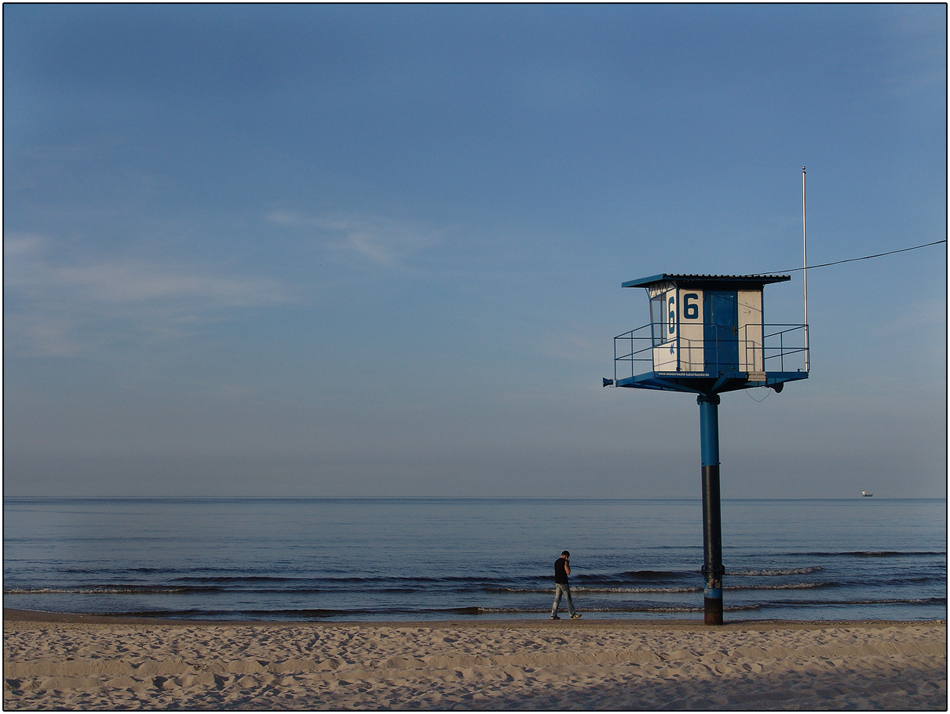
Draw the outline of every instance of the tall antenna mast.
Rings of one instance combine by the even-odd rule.
[[[803,226],[803,285],[805,336],[804,342],[805,352],[805,372],[809,371],[808,317],[807,302],[807,260],[806,205],[806,173],[804,165],[802,168],[802,204]]]

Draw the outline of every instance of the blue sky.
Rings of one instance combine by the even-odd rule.
[[[808,166],[808,262],[824,263],[942,240],[946,237],[946,5],[811,5],[382,6],[268,5],[5,5],[4,13],[4,485],[7,496],[556,497],[699,497],[699,410],[693,396],[601,388],[601,377],[613,375],[613,336],[650,321],[645,290],[621,290],[621,282],[658,273],[745,274],[801,266],[801,166]],[[946,492],[946,244],[809,272],[812,375],[777,394],[761,389],[724,395],[720,409],[722,497],[759,497],[944,496]],[[767,322],[802,322],[801,272],[765,290]]]

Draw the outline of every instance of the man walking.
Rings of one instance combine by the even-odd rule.
[[[570,553],[565,550],[555,562],[554,566],[555,574],[555,598],[552,609],[551,619],[557,620],[560,619],[557,613],[562,596],[565,595],[571,619],[577,619],[581,617],[580,613],[576,612],[573,604],[568,577],[571,571],[569,563]]]

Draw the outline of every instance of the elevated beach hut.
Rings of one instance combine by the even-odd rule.
[[[754,275],[685,275],[664,273],[622,283],[623,288],[640,287],[647,290],[651,322],[614,338],[614,379],[604,379],[604,386],[695,393],[700,407],[704,543],[704,623],[722,625],[722,581],[724,573],[721,539],[718,422],[719,393],[755,387],[769,387],[780,393],[786,382],[807,379],[809,371],[807,324],[767,324],[764,319],[763,286],[790,280],[790,276]]]
[[[791,276],[738,275],[733,276],[660,274],[622,283],[623,288],[643,287],[649,295],[650,323],[615,338],[615,367],[614,382],[615,386],[712,394],[751,387],[768,386],[780,391],[785,382],[807,378],[808,372],[805,325],[767,325],[764,320],[763,289],[765,285],[789,281]]]

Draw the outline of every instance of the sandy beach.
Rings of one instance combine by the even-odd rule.
[[[658,709],[847,709],[943,710],[947,708],[946,622],[841,622],[745,622],[709,629],[700,623],[600,620],[385,623],[255,623],[171,622],[62,615],[52,616],[4,610],[4,708],[9,709],[432,709],[545,709],[549,710]]]

